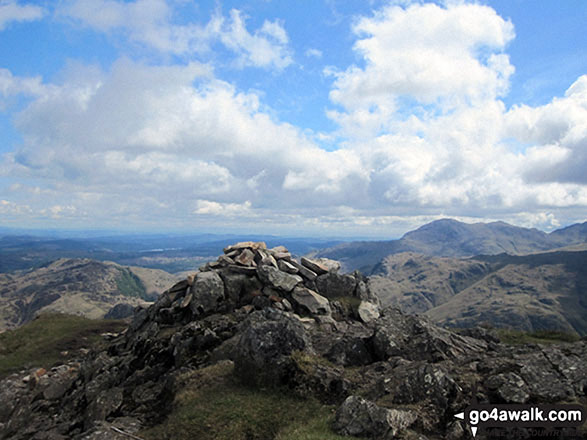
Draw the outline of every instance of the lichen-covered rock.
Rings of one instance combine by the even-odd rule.
[[[359,317],[364,323],[368,323],[372,322],[376,320],[380,317],[380,310],[378,305],[367,301],[361,301],[357,312]]]
[[[191,310],[195,316],[203,315],[211,313],[217,310],[219,304],[224,298],[224,285],[222,279],[218,273],[214,271],[207,272],[199,272],[191,288],[190,292],[193,296],[190,305]]]
[[[409,410],[393,409],[387,409],[378,406],[374,403],[357,396],[349,396],[338,409],[333,427],[339,434],[346,435],[364,437],[380,440],[391,440],[404,431],[415,422],[417,418],[416,414]]]
[[[383,311],[383,316],[375,322],[376,329],[373,339],[373,346],[379,359],[384,360],[394,356],[399,356],[411,360],[424,360],[435,362],[447,359],[451,359],[468,354],[486,350],[487,346],[484,341],[458,335],[445,329],[438,327],[422,317],[405,315],[397,308],[388,308]]]
[[[235,374],[246,383],[267,386],[285,384],[294,365],[290,355],[295,351],[301,351],[310,349],[310,342],[305,329],[302,323],[285,312],[270,308],[251,313],[244,324],[241,337],[234,354]]]

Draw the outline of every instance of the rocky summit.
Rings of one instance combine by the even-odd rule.
[[[282,389],[297,396],[310,397],[338,408],[330,429],[337,434],[378,439],[471,439],[470,427],[453,415],[463,411],[474,399],[480,403],[586,403],[587,379],[587,343],[583,341],[553,345],[505,345],[490,332],[476,327],[460,333],[444,329],[417,315],[406,315],[394,307],[382,310],[361,273],[339,274],[340,265],[333,260],[304,258],[298,261],[282,246],[269,249],[261,242],[245,242],[226,247],[222,256],[167,290],[151,307],[136,309],[131,324],[120,335],[111,335],[107,349],[48,370],[36,369],[5,377],[0,385],[0,439],[117,439],[140,438],[141,430],[161,423],[174,408],[174,399],[181,386],[180,376],[216,365],[229,365],[235,379],[252,387]]]

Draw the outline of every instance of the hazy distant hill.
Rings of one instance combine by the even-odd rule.
[[[0,329],[15,327],[31,320],[41,311],[50,311],[81,315],[90,318],[101,318],[116,304],[122,303],[136,305],[153,300],[176,281],[176,277],[161,270],[128,267],[124,267],[111,262],[105,263],[87,259],[60,259],[45,266],[31,271],[0,274]]]
[[[172,273],[192,271],[214,259],[229,242],[252,241],[265,241],[269,247],[279,244],[285,245],[293,254],[302,255],[315,250],[336,245],[340,240],[316,238],[279,238],[272,236],[238,235],[230,234],[198,234],[188,235],[166,234],[126,235],[96,236],[90,232],[82,233],[64,232],[57,236],[53,233],[44,235],[42,231],[36,231],[37,235],[0,235],[0,273],[6,273],[18,270],[28,270],[42,266],[60,258],[88,258],[100,261],[113,261],[124,266],[137,266],[162,270]]]
[[[397,305],[407,313],[424,313],[437,322],[448,326],[466,327],[478,325],[484,322],[496,327],[509,327],[524,330],[558,329],[576,332],[583,335],[587,334],[587,251],[572,252],[550,252],[519,256],[512,256],[504,254],[463,259],[430,257],[411,253],[404,253],[388,256],[380,266],[381,274],[370,277],[369,282],[371,288],[375,290],[384,305]]]
[[[520,255],[554,249],[587,242],[587,223],[577,224],[548,234],[542,231],[514,226],[502,222],[467,224],[449,218],[432,222],[405,234],[400,240],[346,243],[316,252],[315,256],[337,259],[343,263],[343,267],[349,271],[358,269],[368,274],[377,270],[376,265],[388,255],[404,252],[413,252],[431,256],[460,257],[506,253],[514,255]]]

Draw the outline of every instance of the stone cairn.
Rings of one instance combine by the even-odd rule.
[[[224,248],[224,253],[216,261],[208,263],[166,292],[167,300],[163,302],[159,314],[172,320],[179,310],[189,308],[196,318],[218,312],[222,313],[242,307],[247,311],[272,307],[282,311],[293,312],[302,317],[312,317],[320,322],[333,324],[344,315],[353,314],[364,322],[369,322],[379,317],[379,300],[369,292],[365,281],[359,273],[339,275],[340,263],[326,258],[313,259],[302,257],[298,263],[284,245],[268,249],[265,243],[248,241],[235,244]]]

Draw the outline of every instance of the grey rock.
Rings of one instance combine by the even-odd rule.
[[[324,265],[320,262],[316,260],[313,260],[308,258],[302,257],[301,260],[301,264],[312,271],[317,275],[321,275],[329,272],[329,271],[328,267]]]
[[[486,388],[495,392],[501,399],[507,403],[517,403],[521,404],[527,402],[530,396],[528,389],[523,379],[512,371],[508,373],[503,373],[489,377],[484,384]]]
[[[266,308],[261,311],[254,312],[248,316],[243,328],[242,334],[234,354],[235,374],[246,383],[267,386],[276,386],[286,383],[293,364],[290,355],[295,351],[302,351],[310,348],[310,342],[303,325],[296,319],[286,313],[273,308]]]
[[[106,319],[123,319],[132,316],[136,307],[126,303],[121,303],[116,305],[109,310],[104,317]]]
[[[380,317],[380,310],[378,305],[370,302],[365,301],[361,301],[361,302],[358,308],[358,313],[357,311],[359,317],[364,323],[368,323],[372,322],[376,320]]]
[[[407,410],[387,409],[378,406],[374,403],[357,396],[349,396],[339,408],[336,413],[334,426],[335,431],[342,435],[358,436],[384,440],[392,439],[403,432],[416,421],[417,416],[414,412]]]
[[[483,341],[458,335],[445,329],[436,326],[426,319],[421,317],[404,315],[398,308],[386,308],[382,317],[375,321],[375,333],[373,339],[373,344],[376,354],[382,361],[394,356],[399,356],[409,360],[426,360],[432,362],[436,362],[447,359],[453,359],[464,355],[483,351],[487,349],[487,344]]]
[[[190,293],[194,296],[190,304],[190,308],[196,316],[208,314],[217,310],[219,304],[224,298],[224,284],[219,274],[213,270],[209,272],[202,272],[198,274],[191,288]]]
[[[230,246],[224,248],[224,254],[228,254],[235,250],[239,250],[247,248],[254,250],[259,249],[265,249],[267,248],[265,243],[263,242],[256,242],[249,241],[245,242],[240,242]]]
[[[252,276],[256,274],[257,269],[254,267],[250,267],[237,265],[235,264],[236,265],[231,265],[227,266],[227,269],[232,272],[235,273],[243,274]]]
[[[317,274],[311,270],[292,259],[289,263],[297,269],[299,274],[305,278],[306,280],[313,281],[317,278]]]
[[[302,278],[297,275],[293,275],[283,272],[278,269],[271,266],[260,266],[256,269],[260,280],[271,287],[289,292],[298,284],[302,282]]]
[[[245,266],[253,266],[254,259],[255,255],[250,249],[246,248],[238,255],[238,256],[234,258],[234,261],[238,264]]]
[[[282,259],[281,259],[277,262],[279,270],[292,274],[297,274],[299,271],[294,265],[287,261]]]
[[[316,280],[316,283],[319,293],[329,299],[340,297],[349,297],[354,296],[355,289],[357,284],[357,280],[354,276],[347,274],[342,275],[337,273],[329,272],[329,273],[318,276]]]
[[[262,283],[256,278],[258,277],[233,272],[230,270],[225,270],[218,272],[224,282],[226,297],[231,300],[235,304],[240,305],[243,299],[254,293],[260,292],[263,287]],[[256,269],[254,273],[256,274]]]
[[[329,303],[327,299],[315,292],[304,287],[296,286],[292,292],[292,299],[300,306],[307,311],[314,315],[329,315],[331,311]]]
[[[322,257],[322,258],[313,259],[313,261],[316,261],[327,268],[329,272],[337,272],[340,270],[341,266],[340,262],[327,258]]]

